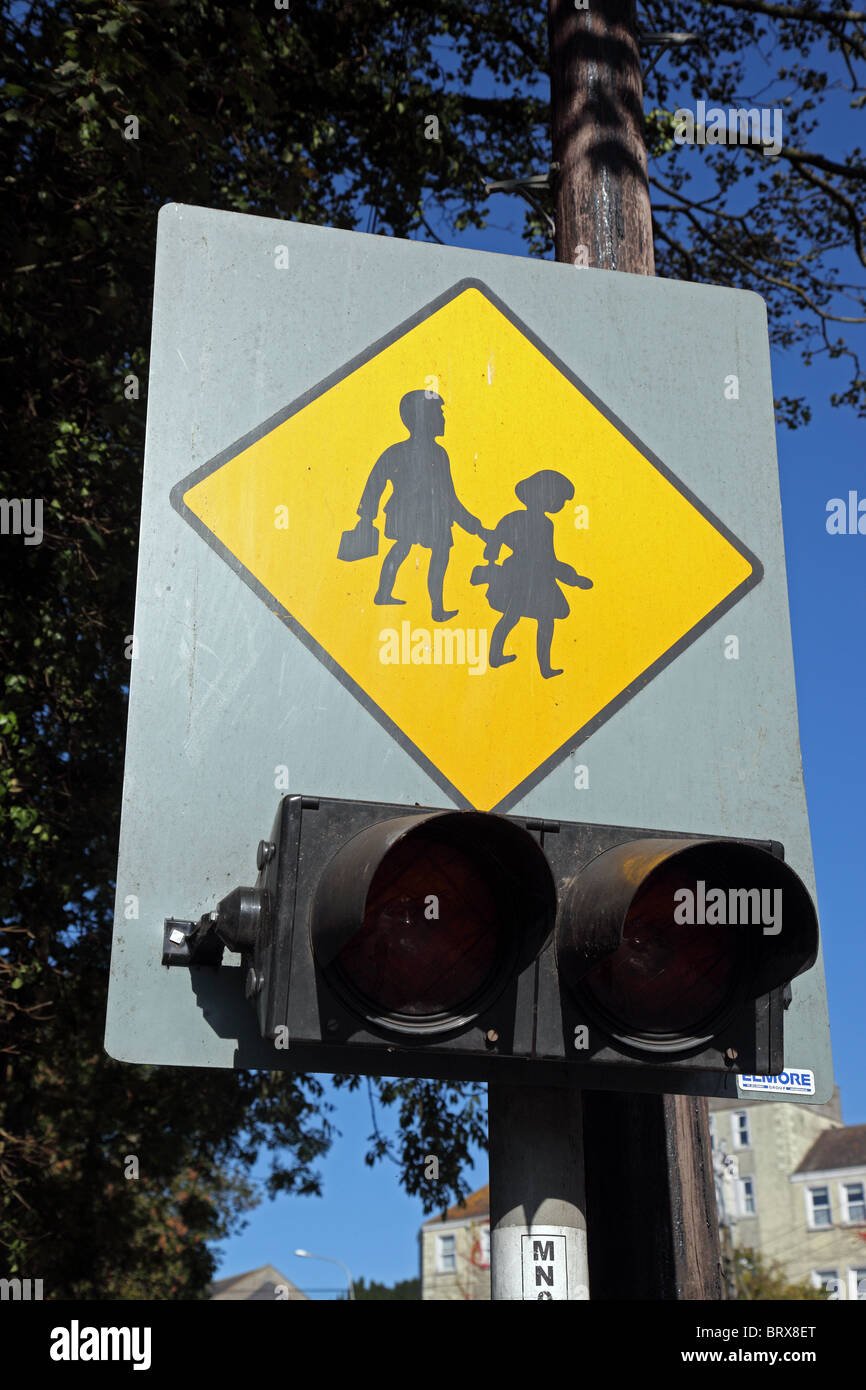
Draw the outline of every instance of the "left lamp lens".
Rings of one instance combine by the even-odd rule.
[[[322,872],[311,913],[311,939],[324,979],[349,1010],[376,1027],[418,1037],[468,1026],[537,955],[555,922],[556,893],[547,859],[530,832],[495,814],[464,811],[425,813],[376,821],[346,840]]]
[[[503,949],[503,930],[493,885],[468,852],[438,839],[434,833],[421,831],[407,837],[386,854],[371,882],[361,930],[342,948],[334,963],[344,982],[376,1009],[420,1018],[461,1011],[497,973]]]

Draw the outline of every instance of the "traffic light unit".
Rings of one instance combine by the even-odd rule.
[[[783,1070],[783,1021],[792,979],[815,963],[818,946],[818,918],[806,887],[787,864],[781,843],[344,800],[287,796],[280,804],[270,838],[259,845],[256,885],[237,888],[197,922],[170,918],[165,924],[163,964],[219,968],[225,948],[241,955],[244,987],[261,1029],[294,1069],[670,1091],[695,1089],[698,1072],[706,1089],[731,1072],[774,1075]]]

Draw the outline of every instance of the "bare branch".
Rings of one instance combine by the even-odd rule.
[[[866,22],[866,12],[850,10],[838,10],[822,11],[810,4],[798,6],[786,4],[773,3],[769,0],[720,0],[725,7],[764,15],[768,17],[803,21],[831,27],[841,21],[847,23],[859,23]]]

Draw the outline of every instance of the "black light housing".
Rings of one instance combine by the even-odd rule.
[[[261,1035],[273,1041],[291,1069],[583,1085],[598,1088],[711,1093],[730,1072],[772,1075],[783,1069],[783,1018],[792,979],[815,963],[818,946],[818,920],[807,888],[784,861],[781,844],[646,829],[533,820],[485,813],[291,796],[281,801],[270,838],[259,845],[255,887],[236,889],[198,923],[171,918],[165,925],[164,965],[219,966],[224,947],[241,954],[245,993],[256,1010]]]

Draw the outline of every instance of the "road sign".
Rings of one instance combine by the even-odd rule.
[[[764,303],[742,293],[171,205],[160,214],[138,586],[107,1049],[123,1060],[213,1066],[291,1066],[258,1038],[252,1012],[229,976],[167,970],[161,963],[164,918],[197,918],[248,878],[257,843],[285,792],[421,806],[495,808],[523,816],[782,841],[790,867],[814,890],[798,741]],[[821,961],[797,981],[786,1027],[785,1066],[816,1077],[812,1101],[827,1098],[832,1084]]]
[[[511,806],[760,580],[761,564],[485,284],[464,279],[266,422],[179,482],[171,497],[178,511],[455,801],[481,810]],[[343,527],[367,528],[369,542],[360,558],[340,556]],[[374,524],[384,510],[384,537]]]

